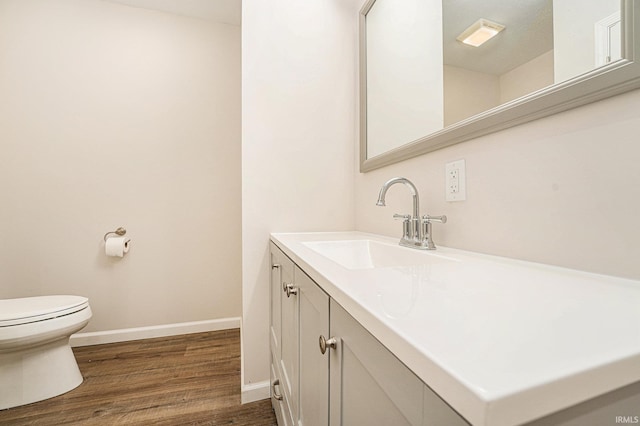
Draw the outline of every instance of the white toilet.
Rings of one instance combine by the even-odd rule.
[[[0,409],[4,409],[27,404],[53,397],[69,391],[80,385],[83,380],[69,343],[70,336],[84,327],[90,320],[92,313],[87,298],[78,296],[62,295],[54,295],[0,300]]]

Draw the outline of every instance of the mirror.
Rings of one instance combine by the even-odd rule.
[[[634,41],[634,28],[639,31],[640,0],[524,0],[516,2],[505,0],[369,0],[360,12],[360,155],[362,172],[370,170],[460,142],[640,87],[640,43]],[[478,37],[484,42],[476,47]]]

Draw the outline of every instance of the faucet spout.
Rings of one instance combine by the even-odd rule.
[[[407,179],[402,177],[395,177],[384,183],[379,193],[379,196],[376,205],[381,206],[385,206],[385,199],[388,189],[395,184],[404,184],[409,190],[412,196],[413,202],[412,215],[408,220],[407,225],[408,235],[402,238],[413,242],[410,244],[421,244],[423,233],[420,219],[419,206],[419,197],[417,189],[413,183]]]
[[[378,199],[376,203],[377,206],[386,206],[385,202],[386,194],[388,190],[392,185],[396,184],[401,183],[408,187],[413,199],[413,211],[412,218],[417,220],[420,216],[419,211],[419,198],[418,191],[414,184],[406,178],[400,177],[396,177],[391,179],[384,183],[379,193]]]

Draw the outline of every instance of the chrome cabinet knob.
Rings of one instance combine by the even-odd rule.
[[[298,290],[294,285],[293,283],[284,283],[283,281],[283,290],[286,294],[289,298],[292,294],[297,296]]]
[[[331,348],[335,349],[337,345],[337,339],[334,337],[327,339],[322,335],[320,335],[319,338],[319,342],[320,350],[322,354],[326,354],[327,348]]]
[[[279,386],[279,379],[277,379],[273,381],[272,386],[272,394],[275,399],[282,402],[283,398],[282,394],[278,394],[276,391],[276,386]]]

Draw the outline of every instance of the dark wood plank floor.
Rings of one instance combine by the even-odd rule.
[[[85,381],[81,386],[63,395],[33,404],[0,411],[0,425],[199,425],[263,425],[268,426],[277,425],[269,400],[240,405],[240,332],[236,329],[230,330],[73,348]]]

